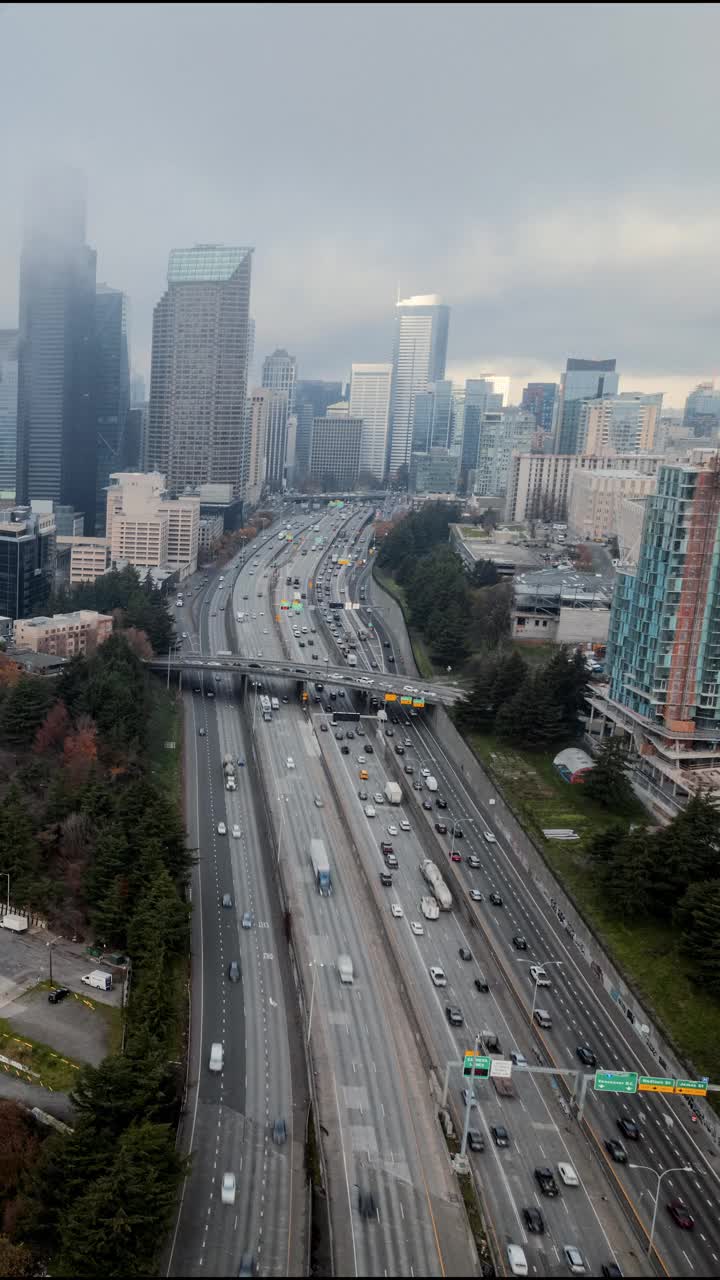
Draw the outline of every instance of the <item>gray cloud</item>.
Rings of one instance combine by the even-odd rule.
[[[89,178],[89,238],[98,250],[98,275],[130,295],[133,348],[138,367],[148,370],[152,307],[162,292],[170,247],[214,239],[255,245],[253,300],[259,356],[279,343],[297,353],[302,376],[345,376],[351,361],[387,358],[395,293],[440,291],[453,307],[449,356],[454,369],[493,369],[514,376],[556,376],[568,354],[614,355],[635,385],[658,386],[676,403],[690,382],[715,371],[720,291],[717,140],[719,91],[714,62],[720,19],[717,6],[560,5],[10,5],[0,8],[2,163],[0,214],[0,325],[15,322],[22,191],[27,170],[58,159],[82,166]]]

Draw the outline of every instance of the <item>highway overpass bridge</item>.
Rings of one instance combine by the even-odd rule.
[[[161,673],[207,671],[254,678],[262,676],[304,681],[309,684],[322,683],[337,684],[366,693],[389,703],[408,707],[440,704],[449,707],[465,699],[465,691],[454,684],[439,684],[410,679],[406,676],[377,672],[369,672],[365,669],[329,663],[304,663],[272,659],[260,659],[220,653],[212,655],[195,654],[159,656],[145,662],[150,669]]]

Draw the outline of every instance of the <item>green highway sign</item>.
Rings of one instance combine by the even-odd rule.
[[[663,1078],[640,1076],[638,1078],[638,1091],[674,1092],[675,1082],[674,1078]]]
[[[475,1076],[483,1077],[487,1078],[489,1074],[492,1060],[489,1056],[475,1056],[472,1051],[465,1052],[463,1070],[464,1076],[470,1076],[473,1072],[473,1056],[475,1059]]]
[[[676,1093],[685,1094],[695,1094],[705,1096],[707,1093],[708,1077],[698,1081],[679,1079],[675,1080],[674,1084]]]
[[[621,1093],[636,1093],[638,1084],[638,1074],[633,1072],[595,1071],[594,1090]]]

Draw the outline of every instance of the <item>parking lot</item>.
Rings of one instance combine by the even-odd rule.
[[[108,993],[82,984],[82,976],[101,966],[85,954],[80,946],[55,937],[40,929],[19,935],[0,928],[0,1015],[14,1031],[30,1040],[47,1044],[58,1053],[80,1063],[98,1064],[108,1053],[117,1034],[122,996],[121,980]],[[53,987],[63,986],[70,989],[71,994],[55,1006],[48,1002],[51,958]]]

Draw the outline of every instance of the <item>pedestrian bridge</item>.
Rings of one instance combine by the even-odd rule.
[[[377,672],[369,672],[365,669],[329,663],[304,663],[269,658],[265,660],[237,655],[218,654],[207,655],[195,654],[159,656],[144,663],[151,669],[160,673],[207,671],[256,678],[260,676],[334,684],[364,692],[388,702],[409,707],[440,704],[449,707],[465,699],[465,691],[454,684],[442,684],[414,681],[406,676]]]

